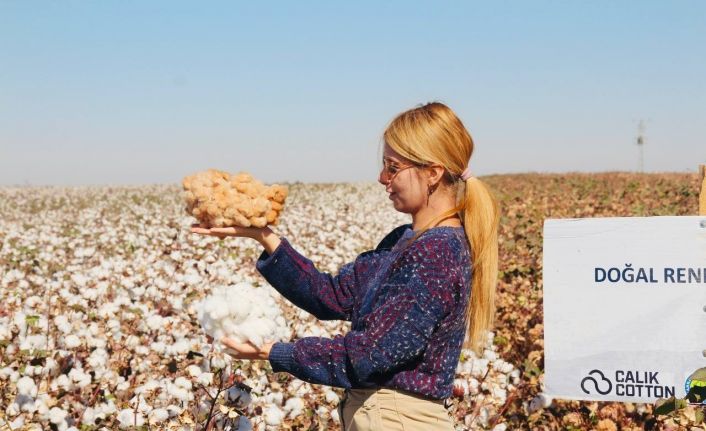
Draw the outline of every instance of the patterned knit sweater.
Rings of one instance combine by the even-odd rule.
[[[414,233],[410,225],[403,225],[390,232],[374,250],[362,253],[352,263],[342,266],[337,276],[319,272],[311,261],[299,254],[284,237],[272,256],[264,251],[255,265],[267,281],[294,304],[322,320],[343,319],[351,321],[351,332],[331,338],[307,337],[292,343],[275,343],[268,357],[275,372],[285,371],[307,382],[347,388],[385,387],[404,390],[435,399],[449,398],[465,332],[464,312],[470,297],[471,270],[468,244],[462,227],[435,227],[425,232],[416,240],[410,243]]]

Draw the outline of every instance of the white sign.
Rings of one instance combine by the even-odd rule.
[[[686,397],[685,382],[692,372],[706,365],[703,353],[706,348],[706,217],[647,217],[546,220],[544,224],[544,279],[545,393],[554,398],[603,401],[654,402],[657,398]]]

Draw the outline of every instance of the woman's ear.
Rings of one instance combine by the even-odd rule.
[[[444,167],[440,165],[436,164],[431,165],[427,166],[429,185],[434,187],[438,185],[441,181],[446,171]]]

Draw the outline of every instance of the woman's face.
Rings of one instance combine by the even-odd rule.
[[[427,196],[427,185],[423,176],[423,172],[420,167],[405,159],[385,144],[383,154],[383,167],[379,176],[378,181],[385,186],[394,207],[398,211],[405,213],[414,214],[425,205]]]

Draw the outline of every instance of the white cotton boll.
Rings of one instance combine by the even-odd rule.
[[[528,413],[532,414],[537,411],[544,408],[548,408],[552,403],[553,399],[547,396],[543,393],[540,393],[531,400],[528,406]]]
[[[159,382],[158,381],[154,379],[150,379],[142,385],[135,389],[135,393],[137,394],[144,393],[148,393],[154,390],[160,386]]]
[[[20,416],[10,423],[10,429],[13,430],[17,430],[21,429],[24,425],[25,424],[25,420],[24,416]]]
[[[294,395],[298,397],[303,397],[307,394],[312,392],[312,389],[310,384],[306,383],[302,383],[300,387],[294,392]]]
[[[95,424],[96,416],[95,409],[92,407],[86,407],[82,414],[80,422],[87,425],[91,425]]]
[[[51,382],[50,386],[53,392],[61,389],[65,391],[69,391],[73,388],[73,384],[66,374],[61,374]]]
[[[59,364],[54,358],[50,357],[46,359],[46,360],[44,368],[44,372],[49,375],[54,375],[59,369]]]
[[[166,407],[166,408],[169,413],[171,418],[172,417],[179,416],[184,410],[184,408],[171,404]]]
[[[340,419],[339,414],[337,409],[335,409],[330,412],[330,413],[332,420],[336,423],[340,423]]]
[[[192,364],[187,367],[187,371],[191,377],[197,377],[203,373],[202,369],[198,366]]]
[[[508,374],[514,370],[514,366],[511,364],[502,360],[497,361],[493,363],[493,368],[498,371],[504,374]]]
[[[99,369],[106,365],[108,361],[108,354],[106,350],[102,348],[96,348],[87,359],[88,364],[94,369]]]
[[[49,411],[49,418],[50,422],[57,425],[64,422],[66,417],[69,413],[60,408],[56,407],[52,407]]]
[[[47,347],[47,337],[44,335],[38,334],[26,336],[20,343],[20,350],[45,350]]]
[[[304,407],[304,403],[302,399],[298,397],[294,397],[287,400],[283,408],[285,412],[288,412],[288,417],[295,418],[301,415],[303,411]]]
[[[72,329],[72,325],[69,323],[68,318],[64,315],[59,315],[54,318],[54,323],[57,328],[60,331],[64,334],[66,334],[70,333]]]
[[[37,409],[36,403],[32,400],[33,401],[27,401],[21,404],[21,411],[29,413],[34,413]]]
[[[484,351],[484,358],[488,360],[489,361],[494,361],[497,359],[497,355],[494,351],[487,349],[485,350]]]
[[[513,383],[516,384],[517,384],[520,378],[520,372],[518,369],[514,369],[510,374],[510,378],[511,378]]]
[[[283,316],[282,311],[272,298],[269,289],[262,287],[255,287],[247,283],[239,283],[232,286],[221,286],[214,289],[211,295],[195,305],[199,321],[205,332],[216,340],[221,339],[225,335],[239,342],[249,341],[256,345],[262,345],[265,340],[275,341],[283,338],[283,334],[287,333],[286,329],[278,328],[275,324],[277,318]]]
[[[118,413],[117,418],[121,429],[127,429],[135,426],[140,426],[144,425],[144,418],[142,414],[136,412],[132,409],[123,409]]]
[[[326,402],[330,404],[334,404],[334,405],[338,404],[340,400],[338,394],[332,390],[328,389],[325,389],[324,394]]]
[[[149,346],[153,351],[161,355],[165,353],[167,348],[166,344],[160,341],[153,343]]]
[[[276,426],[281,424],[285,416],[284,412],[277,406],[271,405],[263,411],[263,416],[266,424],[272,426]]]
[[[478,359],[473,361],[473,365],[471,373],[472,377],[481,378],[486,374],[489,363],[488,359]]]
[[[479,393],[480,384],[478,380],[472,378],[467,381],[468,382],[468,386],[469,392],[471,395],[475,395]]]
[[[281,392],[271,392],[266,394],[264,398],[267,404],[273,404],[281,406],[283,402],[283,393]]]
[[[204,386],[210,386],[213,382],[213,373],[207,372],[205,372],[196,377],[196,382],[201,385]]]
[[[187,339],[183,338],[177,340],[172,344],[166,346],[166,353],[173,356],[178,355],[186,354],[190,350],[191,344]]]
[[[149,413],[149,424],[157,424],[166,421],[169,417],[169,413],[166,409],[162,408],[158,408],[153,410]]]
[[[27,376],[20,378],[17,382],[16,386],[17,388],[18,394],[23,395],[29,397],[35,397],[37,394],[37,387],[33,379]]]
[[[173,297],[170,302],[172,306],[175,310],[179,311],[183,309],[183,299],[179,297]]]
[[[69,334],[71,335],[68,335],[63,338],[63,342],[64,346],[68,349],[73,349],[79,347],[81,343],[81,341],[79,337],[73,334]]]
[[[226,360],[224,357],[220,356],[216,356],[214,355],[211,360],[211,366],[215,369],[223,369],[227,366]]]
[[[0,370],[0,378],[5,379],[7,379],[14,371],[14,369],[8,366],[1,369]]]
[[[156,330],[160,328],[162,325],[164,320],[161,315],[156,314],[152,314],[154,315],[149,316],[146,321],[147,326],[152,330]]]
[[[174,384],[178,386],[186,389],[190,389],[192,388],[192,384],[189,380],[184,377],[180,376],[175,379]]]
[[[19,415],[21,410],[19,404],[16,402],[12,402],[5,410],[5,414],[9,417],[13,417]]]

